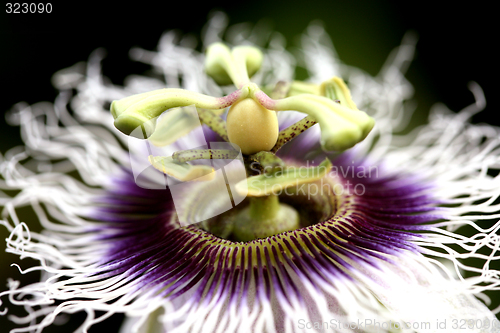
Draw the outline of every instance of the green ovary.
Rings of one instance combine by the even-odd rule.
[[[250,155],[262,151],[270,151],[276,143],[278,136],[279,128],[276,113],[265,108],[259,104],[254,100],[250,98],[246,98],[234,104],[229,110],[227,118],[227,130],[229,141],[239,146],[243,154]]]

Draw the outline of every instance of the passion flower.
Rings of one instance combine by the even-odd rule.
[[[81,327],[82,331],[116,313],[127,314],[121,332],[305,332],[322,330],[332,332],[420,332],[453,330],[467,318],[468,332],[498,332],[498,324],[483,292],[498,291],[500,272],[493,267],[498,260],[500,196],[498,128],[472,125],[466,120],[485,105],[480,87],[470,86],[478,102],[457,114],[437,109],[423,128],[405,137],[392,134],[404,124],[405,100],[411,97],[411,85],[403,78],[403,64],[411,58],[415,42],[407,37],[377,78],[339,62],[322,28],[312,26],[302,37],[303,66],[308,69],[312,82],[294,82],[291,56],[277,40],[263,41],[260,48],[231,49],[218,43],[206,56],[164,37],[157,53],[135,49],[131,55],[167,74],[165,82],[146,77],[132,77],[124,87],[105,84],[100,71],[100,53],[92,54],[85,73],[78,66],[55,74],[54,81],[61,93],[54,104],[17,105],[8,120],[20,127],[27,147],[10,150],[1,160],[3,223],[10,231],[6,251],[39,260],[41,265],[23,271],[43,270],[41,282],[23,286],[9,280],[9,290],[0,293],[28,310],[25,318],[10,317],[27,331],[39,331],[54,322],[58,314],[85,311],[88,315]],[[229,139],[224,110],[247,99],[278,115],[279,133],[274,147],[247,152],[230,145],[215,144]],[[30,232],[20,212],[30,207],[44,228],[43,233]],[[153,171],[135,173],[136,155]],[[208,25],[206,36],[217,36],[218,15]],[[151,174],[156,185],[167,176],[169,187],[147,186]],[[236,90],[227,94],[224,85],[234,82]],[[469,236],[461,232],[460,226],[472,226]],[[239,160],[243,166],[243,179],[234,176],[239,174]],[[165,155],[155,154],[158,147],[164,148]],[[208,77],[199,69],[205,64]],[[131,143],[138,143],[139,156]],[[250,134],[245,143],[257,139]],[[349,83],[351,94],[341,77]],[[110,114],[106,108],[113,101]]]

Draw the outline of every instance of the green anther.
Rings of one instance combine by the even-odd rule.
[[[280,193],[285,193],[286,189],[290,187],[296,187],[302,184],[311,183],[321,179],[331,170],[332,166],[331,162],[326,158],[319,166],[306,168],[307,167],[289,167],[285,169],[277,171],[271,174],[264,174],[250,177],[236,184],[235,188],[238,193],[247,193],[248,196],[253,197],[262,197]]]
[[[278,139],[275,145],[271,150],[272,153],[276,153],[282,146],[296,137],[317,123],[312,116],[307,116],[283,130],[279,132]]]
[[[152,135],[148,139],[153,145],[160,147],[166,146],[172,144],[180,138],[186,135],[196,128],[200,126],[200,121],[198,117],[198,113],[193,109],[191,113],[183,108],[178,108],[169,111],[168,113],[164,114],[156,124],[156,129]]]
[[[342,151],[352,147],[364,139],[374,126],[374,120],[364,112],[359,110],[350,108],[326,97],[309,94],[303,94],[289,97],[270,103],[270,108],[275,111],[294,110],[306,113],[311,116],[320,124],[321,130],[321,144],[324,149],[328,151]]]
[[[324,82],[320,86],[320,90],[322,95],[330,99],[335,101],[348,108],[355,111],[359,111],[355,103],[352,98],[350,91],[345,83],[340,77],[334,77]],[[363,133],[362,134],[362,140],[366,137],[374,126],[374,121],[371,117],[367,117],[366,122],[362,126]]]
[[[183,150],[172,153],[172,158],[175,162],[184,163],[190,161],[202,159],[234,159],[238,157],[239,151],[223,149],[193,149],[189,150]]]
[[[350,92],[344,81],[338,77],[334,77],[324,82],[320,86],[320,94],[330,99],[339,101],[341,105],[347,106],[349,108],[353,110],[358,110],[357,106],[352,99]]]
[[[180,108],[172,109],[160,117],[156,124],[156,128],[152,135],[147,139],[156,146],[163,147],[171,144],[175,142],[180,138],[188,134],[203,123],[205,124],[220,136],[223,140],[228,141],[227,137],[227,133],[224,120],[219,116],[225,109],[219,110],[197,109],[194,110],[188,107],[186,108]]]
[[[238,88],[240,88],[249,82],[252,75],[260,69],[263,59],[262,52],[257,48],[249,46],[237,46],[231,50],[225,45],[221,43],[214,43],[207,48],[205,63],[205,72],[211,77],[220,85],[227,85],[232,83]]]
[[[175,161],[172,157],[160,156],[153,156],[151,155],[147,158],[154,168],[164,173],[181,181],[207,181],[213,179],[215,175],[214,169],[212,167],[203,165],[191,165],[186,163],[182,163]]]

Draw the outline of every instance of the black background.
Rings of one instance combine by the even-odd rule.
[[[475,101],[467,86],[468,82],[475,81],[484,89],[488,105],[484,112],[474,117],[474,121],[500,125],[500,121],[496,114],[498,109],[497,84],[494,78],[498,73],[496,45],[498,41],[497,19],[492,6],[480,1],[470,2],[465,6],[445,6],[436,2],[414,2],[410,4],[399,1],[324,1],[310,0],[301,2],[257,0],[221,3],[205,1],[176,3],[169,1],[150,3],[144,1],[106,3],[85,1],[53,3],[53,12],[49,14],[7,14],[3,7],[0,16],[0,43],[1,111],[5,112],[18,102],[53,101],[57,93],[50,83],[51,75],[58,70],[86,60],[91,52],[99,47],[104,47],[108,54],[103,63],[103,72],[117,85],[129,74],[143,72],[147,67],[128,60],[128,51],[133,45],[152,50],[163,32],[172,29],[198,35],[210,12],[215,9],[222,9],[229,15],[230,23],[251,22],[266,18],[293,44],[294,37],[302,32],[312,20],[320,19],[332,38],[341,59],[348,64],[358,66],[373,74],[377,72],[391,50],[398,45],[406,31],[415,30],[419,36],[416,58],[407,75],[416,88],[416,97],[419,107],[418,117],[424,118],[426,112],[434,102],[442,102],[456,112]],[[18,129],[7,126],[2,116],[0,122],[0,152],[21,143]],[[19,277],[15,268],[7,266],[17,258],[6,254],[1,261],[0,285],[2,290],[7,276]],[[92,331],[99,332],[105,327],[111,333],[118,330],[119,319]],[[51,328],[46,332],[66,332],[66,329]],[[9,326],[2,325],[6,317],[0,317],[1,331]],[[1,230],[0,235],[5,238],[6,232]]]
[[[144,68],[128,60],[128,51],[133,45],[153,50],[162,32],[172,29],[198,34],[205,23],[209,12],[220,8],[230,15],[230,23],[252,22],[265,17],[293,44],[293,37],[301,33],[312,20],[321,19],[330,34],[342,60],[375,74],[391,49],[398,45],[405,31],[414,30],[419,34],[417,57],[409,72],[410,79],[417,87],[417,98],[421,110],[427,110],[433,102],[441,101],[454,110],[459,110],[473,101],[472,95],[467,89],[467,83],[472,80],[478,82],[485,91],[489,113],[477,116],[474,120],[499,123],[493,112],[498,106],[493,78],[499,69],[493,59],[496,55],[493,7],[476,2],[465,7],[455,6],[441,6],[436,2],[408,4],[398,1],[313,1],[301,2],[256,0],[249,2],[229,2],[216,5],[211,2],[150,4],[142,1],[133,5],[118,3],[112,7],[96,2],[85,2],[53,4],[53,12],[49,14],[7,14],[2,10],[0,22],[0,73],[3,88],[1,102],[2,110],[6,111],[15,103],[22,101],[30,103],[54,99],[55,92],[50,83],[51,75],[56,71],[86,59],[95,48],[104,47],[108,52],[103,71],[115,83],[119,83],[128,73],[141,72]],[[3,139],[0,151],[4,151],[10,144]],[[17,129],[9,129],[8,133],[17,134]],[[9,141],[15,137],[8,135]],[[3,116],[1,122],[4,131]]]

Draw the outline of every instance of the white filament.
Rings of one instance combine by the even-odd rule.
[[[500,273],[494,266],[500,259],[500,203],[500,177],[490,173],[500,168],[500,138],[498,128],[486,125],[471,125],[466,121],[485,106],[484,97],[476,83],[469,86],[477,102],[456,115],[440,105],[432,111],[428,124],[403,137],[394,134],[407,126],[413,107],[404,103],[413,95],[413,87],[403,76],[415,49],[415,37],[409,34],[392,54],[378,75],[373,77],[359,69],[347,66],[340,61],[329,38],[320,26],[311,25],[302,37],[299,64],[308,69],[311,81],[318,82],[337,74],[348,81],[358,107],[368,112],[377,122],[372,134],[353,151],[374,165],[385,165],[384,174],[415,173],[421,180],[435,184],[434,196],[447,202],[444,220],[435,223],[425,237],[414,239],[427,256],[409,254],[400,258],[398,267],[376,260],[379,269],[364,265],[349,273],[355,280],[336,279],[330,284],[315,277],[315,285],[290,271],[292,276],[302,288],[310,309],[303,309],[295,299],[290,306],[249,300],[243,304],[211,301],[199,305],[187,295],[172,303],[156,296],[153,291],[136,291],[126,273],[104,280],[91,279],[108,245],[87,231],[100,222],[87,219],[93,211],[93,199],[110,185],[110,177],[120,174],[120,166],[128,164],[128,154],[123,148],[127,138],[112,127],[113,120],[106,106],[112,101],[133,94],[164,87],[179,87],[215,96],[226,93],[203,74],[203,54],[196,51],[192,40],[169,31],[163,35],[156,52],[135,48],[130,53],[132,58],[152,65],[154,69],[163,75],[164,81],[144,76],[130,76],[123,87],[106,83],[101,73],[102,49],[92,53],[87,64],[79,63],[54,75],[53,82],[60,92],[54,103],[18,104],[7,118],[12,125],[20,125],[25,147],[12,149],[0,158],[0,189],[19,191],[12,197],[0,191],[0,203],[3,207],[1,223],[12,233],[7,240],[7,252],[39,260],[41,265],[21,270],[25,274],[35,270],[44,272],[41,282],[21,287],[13,280],[0,296],[8,295],[11,303],[25,306],[29,314],[24,318],[9,317],[17,323],[28,325],[13,332],[39,331],[54,321],[57,314],[86,311],[88,315],[79,332],[117,312],[122,312],[137,320],[123,327],[123,332],[173,328],[173,332],[248,332],[250,326],[254,332],[311,332],[308,328],[300,328],[298,320],[325,322],[332,320],[351,322],[360,319],[412,322],[447,319],[465,319],[494,320],[494,316],[476,297],[488,301],[482,292],[499,290]],[[226,40],[229,44],[238,44],[245,40],[265,49],[264,69],[254,78],[260,85],[293,79],[296,58],[286,51],[283,37],[276,33],[264,34],[247,25],[229,28]],[[225,16],[217,12],[204,30],[204,45],[219,40],[227,25]],[[42,233],[29,232],[28,222],[20,221],[17,214],[21,209],[32,209],[44,229]],[[476,232],[471,236],[460,235],[461,226],[470,226]],[[432,325],[432,329],[409,329],[402,332],[425,331],[445,332]],[[474,267],[465,259],[476,258],[481,264]],[[312,129],[304,134],[314,137],[318,132]],[[283,122],[292,113],[280,113]],[[81,181],[68,174],[77,171]],[[96,310],[104,310],[104,315],[96,317]],[[61,300],[61,305],[53,306],[53,300]],[[68,110],[68,104],[74,112],[74,117]],[[351,327],[341,332],[356,331]]]

